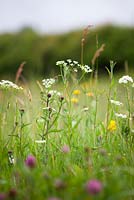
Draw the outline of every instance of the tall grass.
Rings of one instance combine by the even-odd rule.
[[[36,85],[31,89],[32,99],[29,95],[29,88],[25,87],[16,89],[13,85],[5,82],[0,84],[1,89],[0,126],[0,199],[60,199],[71,200],[75,199],[79,200],[84,199],[125,200],[132,200],[134,197],[134,154],[134,143],[133,104],[133,97],[134,93],[133,80],[130,76],[124,77],[118,81],[114,76],[114,69],[115,63],[112,61],[107,69],[109,78],[104,81],[99,80],[95,81],[93,80],[85,81],[84,77],[94,72],[87,66],[68,60],[57,62],[57,67],[60,67],[60,74],[53,79],[44,79],[42,82],[38,81]]]

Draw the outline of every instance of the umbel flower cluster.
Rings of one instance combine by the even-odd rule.
[[[124,75],[126,76],[122,76],[119,80],[119,83],[122,84],[133,83],[133,81],[132,77],[128,76],[130,75]]]
[[[115,116],[120,118],[125,119],[127,118],[127,115],[125,114],[119,113],[115,113]]]
[[[57,96],[61,96],[61,93],[56,90],[50,90],[49,93],[51,96],[55,96],[53,95]]]
[[[44,85],[46,89],[51,87],[55,82],[55,79],[51,78],[47,79],[43,79],[42,82],[43,86]]]
[[[57,66],[64,67],[72,67],[73,69],[73,71],[77,72],[79,68],[80,69],[85,73],[93,72],[92,71],[92,69],[87,65],[82,65],[77,62],[78,61],[73,61],[70,59],[65,60],[67,61],[57,61],[56,64]]]
[[[110,101],[112,105],[113,104],[117,106],[123,105],[123,103],[122,102],[111,99]]]
[[[0,88],[3,89],[10,89],[21,90],[24,88],[20,87],[12,82],[8,80],[2,80],[0,83]]]

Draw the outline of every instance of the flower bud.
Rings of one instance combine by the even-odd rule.
[[[51,98],[51,94],[49,92],[47,95],[48,98]]]
[[[27,167],[31,168],[35,168],[36,164],[36,158],[34,156],[30,155],[29,155],[26,160],[25,163]]]
[[[92,195],[96,195],[100,193],[102,190],[102,183],[99,181],[94,179],[89,181],[88,181],[86,185],[86,189],[88,193]]]

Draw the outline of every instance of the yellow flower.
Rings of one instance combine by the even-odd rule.
[[[89,92],[85,94],[88,95],[86,96],[92,97],[95,95],[91,92]]]
[[[79,95],[81,93],[80,90],[74,90],[73,93],[75,95]]]
[[[71,101],[72,103],[77,104],[78,103],[78,99],[76,98],[72,98]]]
[[[113,120],[111,120],[108,126],[108,130],[111,131],[111,132],[116,130],[117,128],[116,122]]]

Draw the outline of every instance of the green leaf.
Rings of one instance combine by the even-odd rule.
[[[28,124],[23,124],[22,127],[22,129],[27,126],[31,125],[31,123],[26,123]]]
[[[60,129],[62,130],[55,129],[51,129],[53,130],[48,131],[48,133],[56,132],[60,132],[64,130]]]

